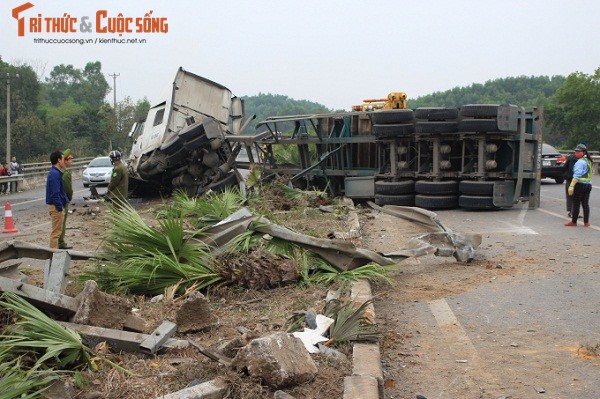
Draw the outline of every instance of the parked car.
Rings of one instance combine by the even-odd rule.
[[[113,166],[109,157],[105,156],[95,158],[89,163],[83,173],[82,181],[84,187],[89,187],[91,183],[91,185],[108,185],[110,182],[113,169]]]
[[[558,184],[562,184],[564,181],[563,171],[563,167],[566,161],[566,157],[558,152],[555,148],[548,144],[544,143],[542,145],[542,165],[541,178],[553,178]]]

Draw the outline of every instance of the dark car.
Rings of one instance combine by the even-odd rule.
[[[562,184],[564,181],[563,171],[563,167],[566,161],[566,157],[558,152],[555,148],[548,144],[544,143],[542,145],[542,165],[541,178],[553,178],[558,184]]]

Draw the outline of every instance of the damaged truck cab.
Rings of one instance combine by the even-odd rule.
[[[127,162],[130,175],[130,191],[157,191],[169,193],[174,190],[182,190],[191,196],[197,196],[209,190],[219,191],[228,186],[239,183],[239,175],[235,167],[235,158],[240,147],[232,148],[225,135],[240,133],[243,114],[243,102],[224,86],[179,68],[172,84],[156,103],[152,104],[145,121],[134,125],[129,135],[134,140]]]

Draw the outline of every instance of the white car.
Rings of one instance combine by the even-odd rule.
[[[108,185],[110,182],[113,169],[113,166],[109,157],[108,156],[104,157],[98,157],[93,159],[87,166],[83,173],[82,181],[84,187],[88,187],[91,185]]]

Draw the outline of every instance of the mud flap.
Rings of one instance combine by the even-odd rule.
[[[495,181],[493,191],[493,202],[494,206],[504,208],[509,208],[513,206],[513,201],[515,189],[513,180],[505,180],[503,181]]]

